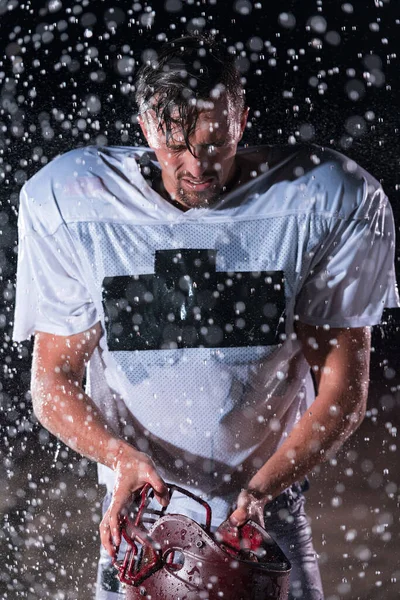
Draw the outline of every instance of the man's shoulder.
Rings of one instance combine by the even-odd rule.
[[[89,173],[93,167],[105,167],[109,164],[115,164],[119,163],[123,165],[125,160],[130,158],[138,162],[145,153],[150,151],[147,147],[131,146],[86,146],[70,150],[55,157],[26,182],[25,187],[33,189],[35,186],[40,185],[52,178],[60,180],[65,176],[75,178],[84,173]]]
[[[65,219],[89,219],[91,214],[98,213],[106,199],[108,191],[116,180],[122,180],[128,170],[133,179],[138,176],[139,170],[136,165],[148,149],[143,147],[113,146],[89,146],[73,149],[54,158],[27,181],[21,190],[20,201],[21,225],[25,231],[33,231],[42,235],[53,233]]]
[[[63,184],[60,183],[72,174],[74,165],[81,159],[79,158],[84,152],[84,148],[77,148],[55,157],[26,181],[22,188],[20,193],[19,212],[19,228],[20,234],[28,234],[33,233],[41,235],[45,235],[54,233],[62,221],[56,206],[55,195],[58,188]]]
[[[313,165],[308,172],[310,188],[315,189],[320,204],[325,205],[327,209],[344,218],[364,219],[370,217],[387,199],[378,180],[352,158],[345,155],[331,148],[313,145],[308,150],[304,149],[303,153],[309,154],[309,159]]]
[[[334,215],[343,218],[349,218],[352,214],[356,218],[366,218],[372,210],[377,208],[385,197],[379,182],[354,160],[333,149],[315,145],[297,144],[293,145],[283,145],[255,147],[246,149],[244,156],[257,160],[257,156],[262,156],[265,161],[266,178],[261,178],[259,193],[268,192],[272,183],[279,196],[280,205],[285,206],[288,211],[304,210]]]
[[[243,158],[256,161],[265,161],[266,169],[284,169],[289,173],[292,168],[290,180],[294,180],[307,173],[318,174],[326,180],[330,179],[355,182],[359,182],[366,178],[373,185],[380,187],[379,182],[353,159],[332,148],[314,144],[294,144],[292,145],[272,145],[254,146],[240,149],[240,153]]]

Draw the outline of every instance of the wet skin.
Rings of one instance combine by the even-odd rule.
[[[213,106],[199,112],[195,130],[189,138],[190,151],[185,143],[182,128],[174,125],[168,140],[164,128],[159,127],[154,111],[149,110],[138,119],[147,143],[154,151],[161,167],[161,178],[155,185],[157,191],[167,200],[178,204],[182,210],[210,206],[232,187],[242,184],[249,173],[244,173],[236,153],[238,144],[242,137],[247,122],[248,110],[247,106],[242,112],[233,106],[230,99],[224,96],[213,102]]]

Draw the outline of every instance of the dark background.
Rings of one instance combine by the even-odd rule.
[[[250,117],[243,144],[311,142],[336,148],[361,164],[381,182],[392,203],[396,220],[400,222],[399,180],[400,36],[400,8],[397,0],[272,2],[196,0],[168,0],[164,2],[82,0],[77,2],[0,0],[0,413],[3,492],[0,499],[1,535],[0,597],[90,599],[98,542],[96,534],[102,490],[96,486],[94,466],[61,446],[37,423],[31,412],[29,390],[31,343],[16,344],[11,341],[17,248],[18,196],[22,183],[56,155],[79,145],[98,144],[133,145],[143,143],[137,126],[133,93],[136,67],[165,41],[189,32],[216,30],[219,39],[236,48],[238,64],[246,83]],[[396,477],[396,425],[399,421],[400,381],[397,371],[400,317],[397,310],[385,311],[382,325],[374,328],[369,409],[366,421],[335,461],[316,470],[309,495],[310,511],[329,600],[399,596],[400,567],[395,562],[399,540],[398,501]]]

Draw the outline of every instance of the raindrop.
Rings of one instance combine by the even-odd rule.
[[[260,37],[252,37],[248,40],[247,44],[250,50],[257,52],[261,51],[262,50],[264,46],[263,41]]]
[[[100,112],[101,110],[101,102],[98,96],[97,96],[93,94],[86,96],[85,101],[88,112],[92,114],[96,114]]]
[[[141,15],[139,19],[140,23],[143,27],[150,28],[151,28],[154,22],[155,12],[153,11],[151,12],[146,12]]]
[[[108,28],[112,29],[121,24],[125,21],[125,14],[123,10],[116,7],[114,7],[107,10],[104,15],[104,20]]]
[[[158,56],[156,51],[152,49],[147,49],[145,50],[144,50],[141,56],[141,59],[144,64],[155,64],[157,60],[157,56]]]
[[[235,64],[236,67],[240,73],[245,73],[249,70],[250,66],[250,62],[248,58],[244,56],[241,56],[237,58],[236,57]]]
[[[268,421],[268,425],[271,430],[272,431],[276,432],[280,430],[281,429],[281,425],[279,419],[275,418],[273,418]]]
[[[343,12],[348,13],[346,14],[351,14],[354,12],[354,8],[352,4],[350,3],[344,3],[343,5],[342,3],[342,8]]]
[[[252,5],[250,1],[248,0],[236,0],[235,4],[234,5],[234,10],[240,14],[245,16],[249,15],[252,11]]]
[[[175,13],[181,11],[182,9],[182,4],[181,0],[166,0],[164,7],[167,12]]]
[[[120,75],[127,76],[132,74],[134,70],[135,66],[135,59],[129,56],[125,56],[117,60],[117,70]]]
[[[322,40],[319,38],[313,38],[310,43],[310,46],[315,49],[321,49],[322,47]]]
[[[50,13],[54,13],[58,11],[62,8],[62,4],[61,0],[50,0],[48,3],[48,9]]]
[[[353,80],[348,81],[345,86],[345,90],[349,98],[354,101],[360,100],[364,96],[365,92],[365,87],[362,81],[355,79],[351,79]]]
[[[278,19],[278,23],[283,27],[289,29],[293,29],[296,25],[296,21],[295,17],[292,13],[288,13],[284,12],[279,15]]]
[[[335,31],[330,31],[326,33],[325,37],[325,41],[329,44],[333,46],[337,46],[339,45],[341,41],[341,37],[339,33]]]
[[[382,65],[382,60],[379,55],[373,54],[369,54],[363,57],[363,63],[368,70],[377,69],[381,69]]]
[[[312,140],[315,134],[315,129],[313,125],[309,123],[303,123],[299,128],[299,136],[302,141],[308,141]]]
[[[206,25],[206,21],[204,17],[198,17],[190,20],[187,26],[187,30],[188,32],[193,34],[193,33],[201,31]]]
[[[311,29],[313,31],[318,34],[322,34],[326,32],[327,26],[327,22],[325,18],[321,16],[313,16],[308,20],[307,24]]]
[[[366,122],[362,116],[350,116],[345,122],[345,128],[348,133],[354,137],[359,137],[366,132]]]
[[[89,28],[96,24],[97,20],[97,18],[95,14],[91,13],[86,13],[82,15],[80,19],[80,23],[83,27],[88,28]]]

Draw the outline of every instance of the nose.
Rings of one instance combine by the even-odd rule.
[[[187,174],[199,180],[209,167],[209,162],[203,152],[196,149],[194,157],[190,152],[186,152],[185,161],[185,170]]]

